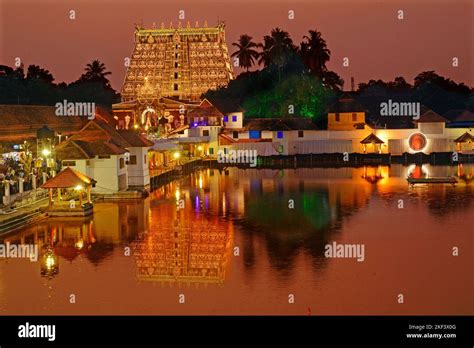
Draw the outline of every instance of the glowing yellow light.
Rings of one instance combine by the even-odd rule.
[[[82,185],[77,185],[75,188],[76,191],[79,191],[83,189]]]
[[[175,152],[173,155],[174,158],[177,159],[180,157],[180,153],[179,152]]]
[[[43,155],[45,156],[49,156],[51,152],[49,152],[51,151],[47,149],[43,149],[42,152]]]
[[[198,146],[198,150],[201,151],[202,151],[203,147],[202,146]]]
[[[46,258],[46,263],[45,261],[46,266],[48,269],[52,269],[54,267],[55,263],[54,256],[52,255],[47,255]]]
[[[179,189],[176,189],[175,194],[176,200],[179,201],[180,197],[180,193]]]
[[[78,249],[82,249],[84,247],[84,243],[83,240],[79,240],[79,241],[75,243],[75,247]]]
[[[203,185],[203,181],[202,177],[199,177],[199,188],[201,188],[202,190]]]
[[[134,124],[134,129],[138,129],[139,128],[138,124]]]

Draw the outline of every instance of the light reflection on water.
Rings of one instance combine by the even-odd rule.
[[[44,255],[54,255],[54,260],[43,256],[38,263],[14,259],[0,260],[0,309],[3,314],[305,314],[311,309],[312,314],[474,314],[473,243],[474,219],[471,165],[447,167],[393,165],[389,167],[321,168],[287,170],[253,169],[203,170],[156,190],[143,202],[95,203],[94,216],[86,219],[70,218],[51,218],[7,238],[4,242],[38,243]],[[324,257],[324,247],[332,242],[365,244],[365,261],[360,263],[353,259],[331,259]],[[409,176],[457,176],[460,183],[455,187],[446,185],[409,188],[405,179]],[[396,298],[402,292],[407,300],[403,305],[397,303]],[[77,295],[77,304],[68,303],[70,293]],[[452,256],[452,247],[460,248],[459,257]],[[288,294],[295,294],[295,304],[288,303]],[[187,296],[184,304],[178,302],[179,293]]]

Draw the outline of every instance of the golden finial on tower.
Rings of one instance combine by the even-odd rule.
[[[161,29],[165,29],[165,27],[164,22],[161,22]]]
[[[179,20],[178,27],[179,29],[182,28],[181,20],[180,22]]]
[[[206,28],[208,27],[207,20],[205,20],[204,25],[205,29]]]
[[[170,22],[170,29],[173,29],[173,24],[174,23]]]
[[[190,25],[189,19],[187,22],[187,28],[188,28],[192,27]]]

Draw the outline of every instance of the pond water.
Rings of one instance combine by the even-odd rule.
[[[95,203],[93,216],[89,218],[51,218],[1,239],[1,243],[36,243],[43,253],[36,263],[26,259],[0,258],[0,314],[71,314],[242,315],[345,315],[426,314],[449,315],[474,314],[474,195],[471,180],[474,170],[472,165],[447,167],[393,165],[389,167],[287,169],[283,170],[230,168],[224,171],[205,169],[155,190],[147,199],[137,202],[109,202]],[[406,176],[458,175],[459,183],[454,187],[447,185],[407,187]],[[327,257],[328,245],[360,245],[364,257]]]

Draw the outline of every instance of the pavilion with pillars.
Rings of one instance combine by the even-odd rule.
[[[80,172],[69,167],[68,167],[42,185],[41,187],[49,190],[49,207],[47,212],[49,216],[84,216],[92,214],[93,210],[93,207],[91,199],[91,191],[92,187],[95,183],[95,180]],[[56,195],[54,198],[54,192],[56,189]]]

